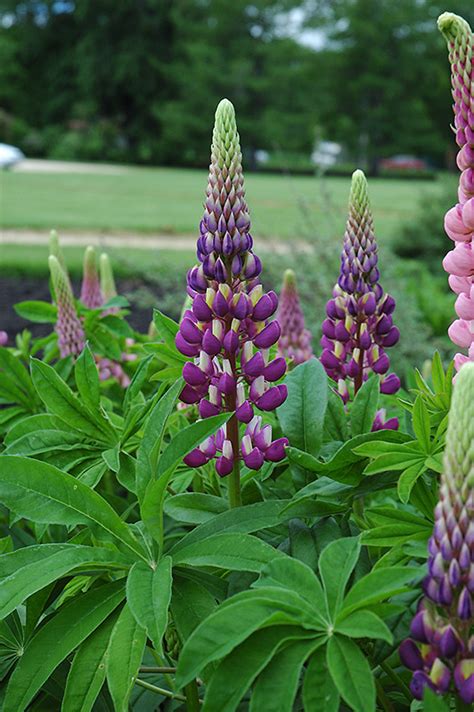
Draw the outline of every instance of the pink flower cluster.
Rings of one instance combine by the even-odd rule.
[[[439,19],[438,24],[441,31],[447,39],[452,72],[452,89],[456,143],[460,149],[457,156],[457,164],[461,173],[458,192],[458,203],[445,215],[445,229],[447,234],[453,241],[455,246],[446,256],[443,261],[443,267],[449,274],[449,285],[457,295],[455,308],[458,318],[450,326],[448,332],[451,339],[456,345],[467,350],[467,354],[458,353],[455,357],[455,366],[457,370],[468,361],[474,361],[474,255],[473,248],[474,226],[474,72],[472,64],[474,49],[474,36],[468,24],[461,18],[450,13],[444,13]]]

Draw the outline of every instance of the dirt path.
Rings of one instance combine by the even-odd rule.
[[[191,235],[138,235],[129,233],[111,234],[96,232],[84,232],[80,231],[68,232],[61,231],[60,236],[62,246],[83,246],[92,245],[102,247],[144,249],[163,249],[181,251],[194,251],[196,247],[196,237]],[[0,244],[29,245],[47,245],[49,238],[49,231],[17,229],[0,229]],[[259,238],[259,251],[269,251],[278,254],[289,254],[290,252],[311,253],[313,248],[306,242],[294,242],[290,244],[272,240]]]

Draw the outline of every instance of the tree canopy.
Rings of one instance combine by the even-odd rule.
[[[238,108],[242,137],[251,154],[257,149],[309,154],[316,138],[342,142],[350,159],[371,166],[381,157],[410,152],[442,165],[449,145],[449,74],[444,43],[436,28],[436,16],[446,8],[439,0],[306,0],[166,0],[41,0],[0,0],[0,140],[19,143],[29,155],[183,165],[204,165],[207,159],[208,128],[217,102],[226,95]],[[451,1],[449,9],[474,20],[471,0]],[[306,37],[311,29],[317,41],[302,43],[299,32],[289,30],[296,18]]]

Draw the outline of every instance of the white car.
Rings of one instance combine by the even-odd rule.
[[[6,169],[11,167],[24,159],[25,157],[21,150],[13,146],[6,144],[0,143],[0,168],[4,168]]]

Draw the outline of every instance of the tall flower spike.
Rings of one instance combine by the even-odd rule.
[[[474,363],[464,366],[456,380],[447,431],[443,473],[441,477],[439,501],[435,509],[435,521],[433,533],[428,545],[428,575],[424,582],[425,596],[411,625],[411,638],[401,644],[400,655],[402,662],[414,672],[411,688],[415,697],[421,699],[426,685],[441,693],[452,689],[467,704],[474,703],[474,467]]]
[[[337,382],[340,394],[346,403],[350,396],[348,384],[353,384],[354,395],[372,371],[381,376],[381,393],[393,394],[400,388],[400,380],[394,373],[388,375],[389,359],[385,349],[399,342],[399,330],[393,325],[392,314],[395,308],[395,300],[384,292],[379,282],[377,247],[374,232],[366,179],[362,171],[356,170],[352,177],[348,219],[344,238],[339,279],[333,290],[333,298],[328,301],[326,308],[327,317],[322,324],[322,348],[321,361],[330,377]]]
[[[94,309],[102,306],[104,300],[101,291],[97,266],[97,257],[94,247],[90,246],[85,249],[83,265],[83,276],[80,300],[87,308]]]
[[[291,359],[295,366],[313,357],[311,342],[311,334],[306,328],[296,285],[296,277],[293,270],[289,269],[285,271],[277,316],[281,329],[281,334],[278,343],[278,355]]]
[[[84,334],[80,320],[77,314],[73,295],[69,281],[61,266],[56,256],[52,255],[49,258],[49,265],[58,313],[55,329],[58,336],[58,344],[61,357],[65,357],[71,355],[76,356],[80,354],[84,347]]]
[[[455,306],[458,319],[451,324],[448,333],[453,343],[468,350],[468,355],[457,353],[454,360],[457,371],[466,361],[474,361],[474,260],[473,247],[474,225],[474,69],[473,65],[474,45],[474,36],[467,22],[462,18],[451,13],[443,13],[438,20],[438,26],[447,41],[452,74],[451,78],[452,84],[455,136],[459,150],[457,158],[457,164],[461,172],[458,194],[458,203],[445,215],[445,228],[447,235],[455,242],[455,247],[446,256],[443,261],[443,267],[449,274],[449,283],[452,290],[458,295]]]
[[[230,504],[236,505],[240,503],[239,462],[243,461],[250,468],[259,469],[264,460],[277,461],[284,457],[285,439],[272,440],[271,426],[262,424],[260,419],[254,415],[254,407],[263,411],[275,410],[285,399],[287,394],[285,385],[274,385],[285,374],[286,366],[284,358],[270,359],[269,350],[280,338],[280,327],[277,321],[268,321],[277,309],[278,300],[274,292],[264,293],[258,279],[262,264],[253,251],[249,217],[245,197],[240,146],[233,105],[224,98],[217,107],[211,150],[211,159],[204,211],[197,247],[198,264],[188,274],[188,292],[192,300],[190,307],[184,312],[175,344],[181,353],[193,359],[184,365],[183,374],[186,384],[180,398],[186,403],[198,403],[201,418],[205,418],[225,411],[235,413],[224,428],[184,458],[188,466],[199,467],[214,458],[218,474],[222,476],[232,474],[229,485]],[[241,441],[238,423],[246,423],[247,427]]]
[[[55,256],[57,259],[66,276],[68,276],[68,272],[66,264],[63,253],[61,248],[58,234],[56,230],[51,230],[49,240],[49,254]]]
[[[105,252],[100,255],[99,269],[100,267],[100,288],[103,301],[106,302],[117,296],[117,292],[111,262],[109,257]]]

